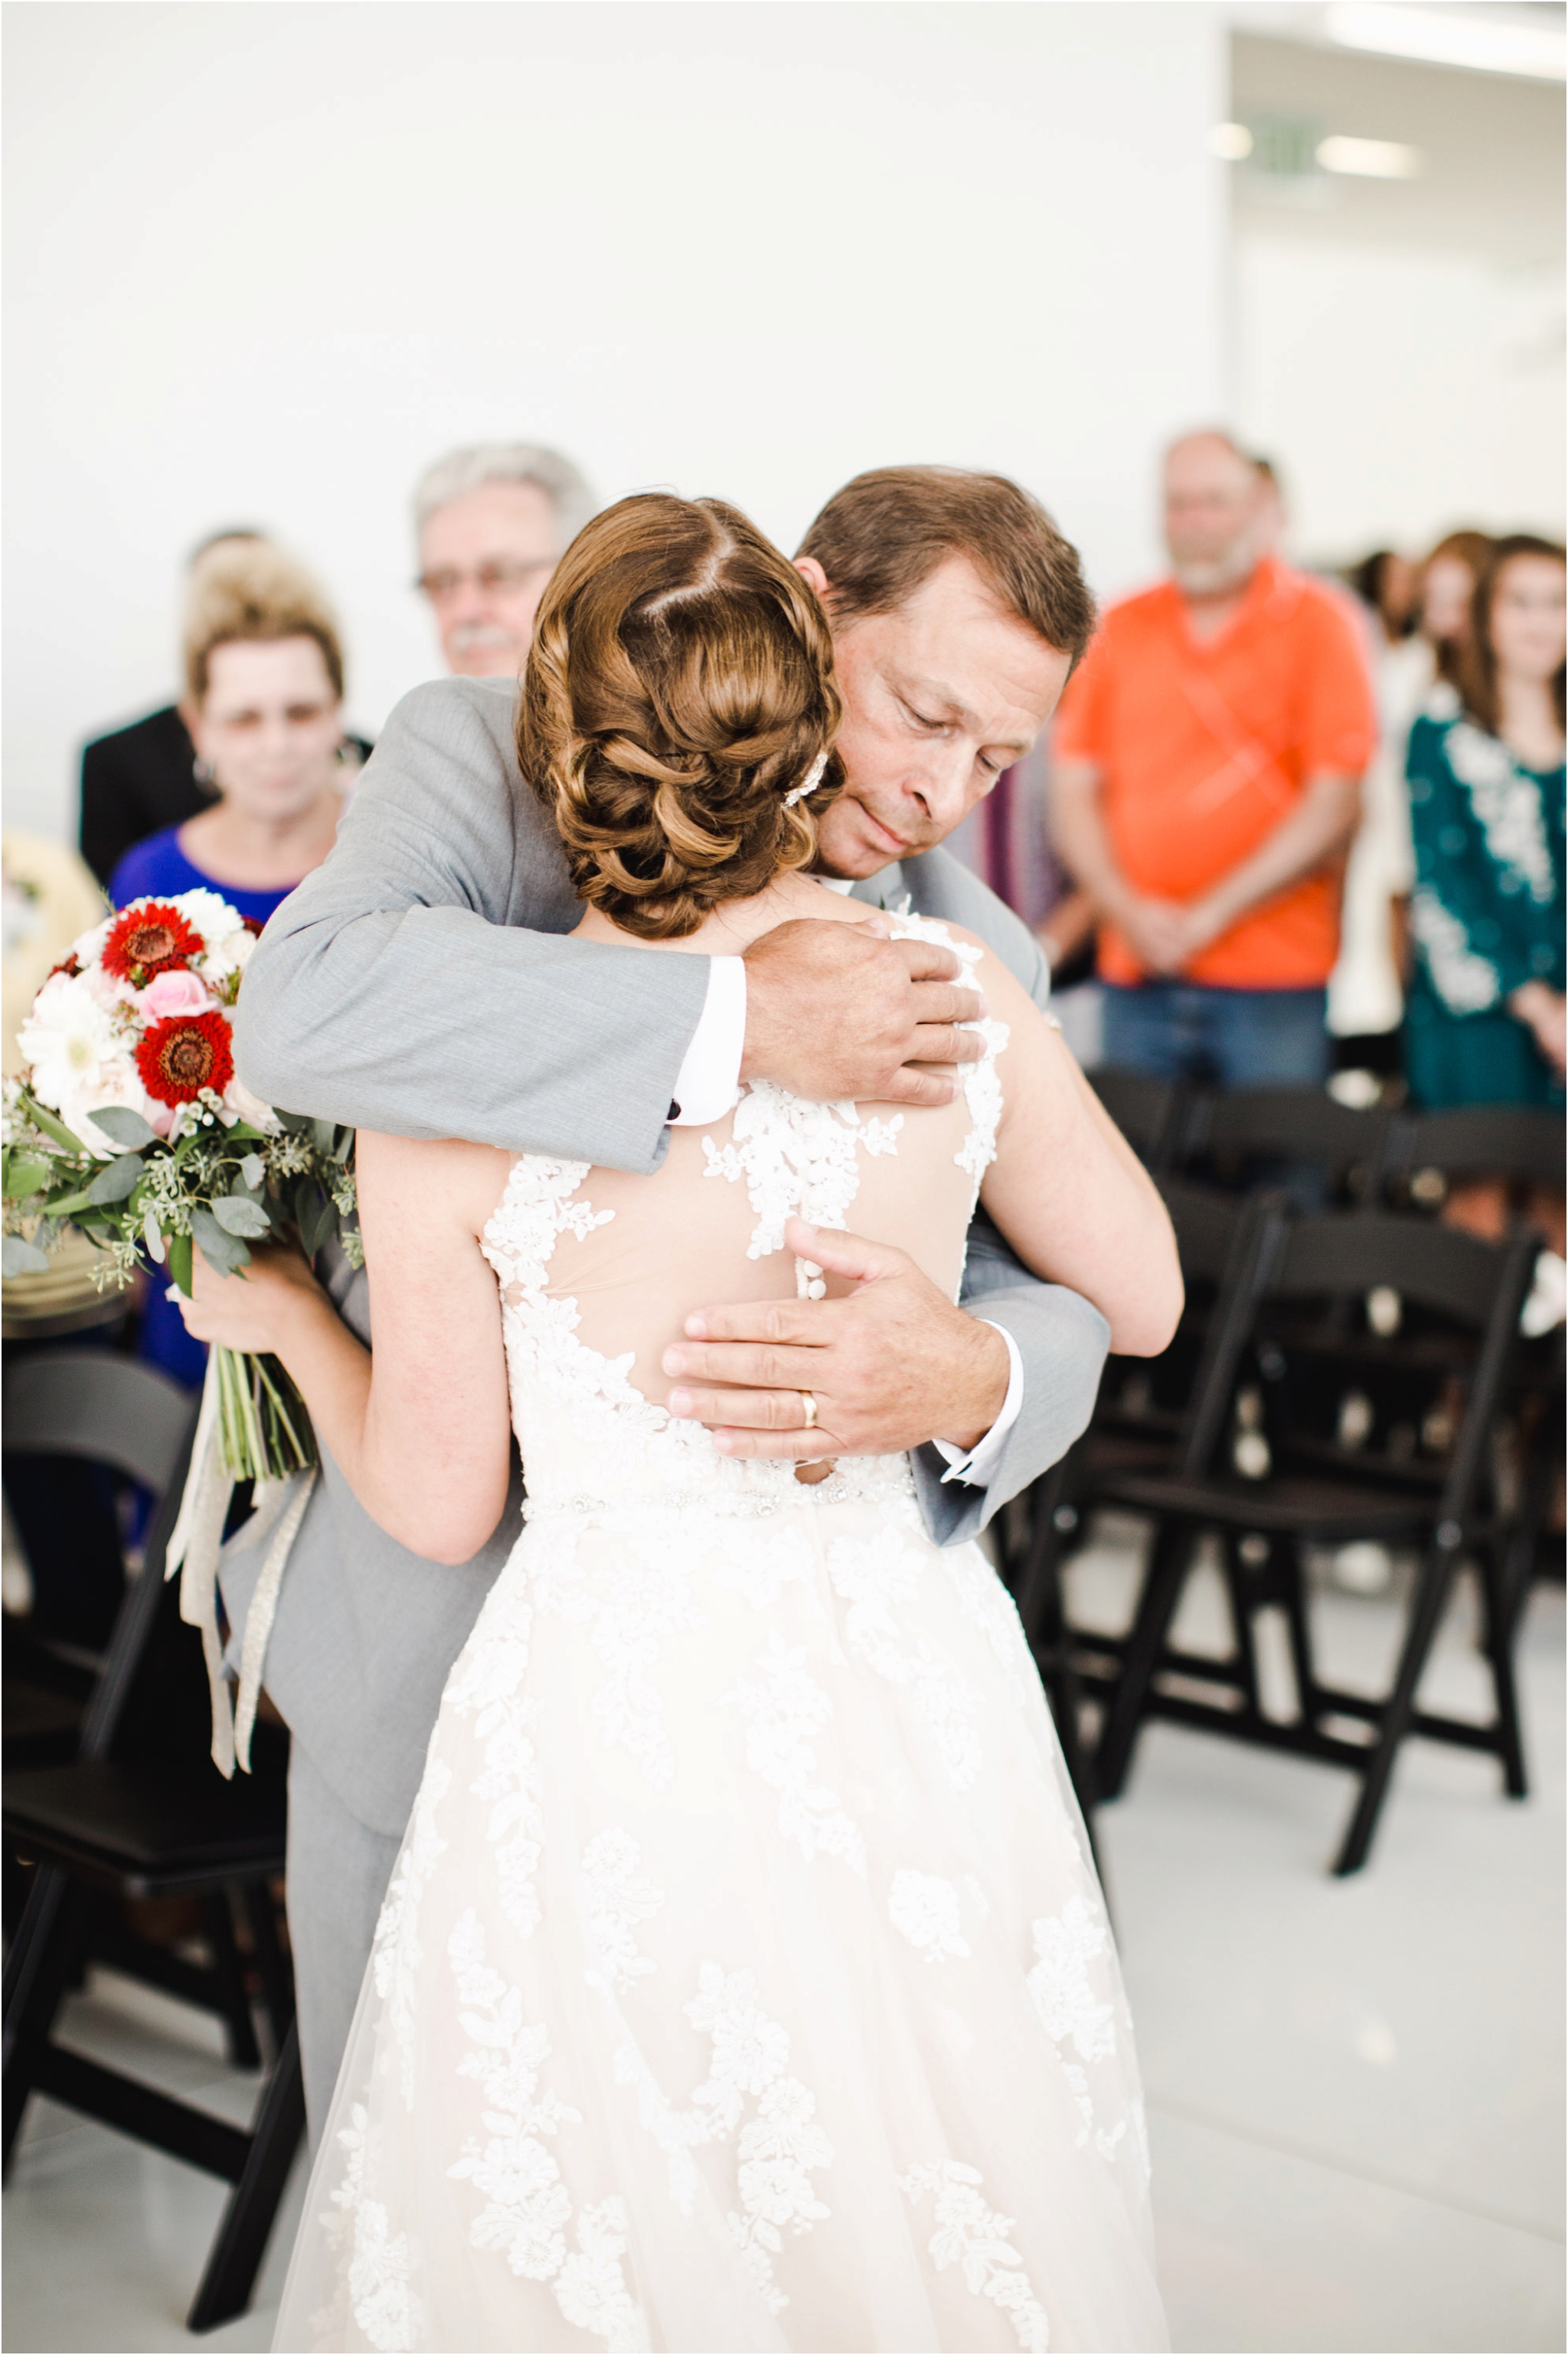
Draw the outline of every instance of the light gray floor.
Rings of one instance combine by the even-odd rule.
[[[1150,2104],[1163,2275],[1177,2349],[1196,2350],[1559,2350],[1564,2347],[1563,2221],[1563,1605],[1561,1591],[1536,1592],[1520,1646],[1534,1792],[1522,1806],[1502,1801],[1490,1761],[1416,1743],[1405,1752],[1369,1871],[1343,1884],[1325,1877],[1351,1794],[1340,1774],[1165,1727],[1146,1736],[1126,1798],[1100,1816],[1100,1840],[1136,2016]],[[10,2351],[266,2348],[302,2185],[297,2173],[251,2315],[198,2341],[180,2327],[223,2200],[219,2184],[41,2101],[34,2105],[8,2192],[4,2346]],[[105,1976],[71,2009],[72,2041],[242,2119],[253,2083],[223,2067],[217,2031],[174,2004]],[[1331,1677],[1373,1682],[1383,1669],[1397,1622],[1392,1603],[1323,1593],[1315,1609]],[[1109,1529],[1073,1570],[1078,1611],[1114,1626],[1131,1583],[1130,1531]],[[1427,1682],[1429,1700],[1480,1712],[1484,1704],[1462,1595]],[[1183,1633],[1202,1641],[1213,1602],[1199,1590]]]

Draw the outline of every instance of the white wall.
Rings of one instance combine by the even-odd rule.
[[[1415,151],[1416,176],[1393,181],[1333,177],[1280,183],[1246,163],[1234,170],[1236,404],[1242,432],[1284,464],[1298,549],[1331,560],[1392,543],[1417,553],[1453,525],[1561,529],[1563,515],[1563,115],[1562,86],[1258,37],[1276,12],[1246,7],[1247,30],[1232,40],[1232,106],[1242,123],[1292,120],[1309,136],[1335,133],[1399,142]],[[1283,35],[1302,11],[1277,9]]]
[[[1454,526],[1561,531],[1565,509],[1561,277],[1555,270],[1501,270],[1483,257],[1304,241],[1248,228],[1237,240],[1241,427],[1253,444],[1281,457],[1289,488],[1296,544],[1309,555],[1337,559],[1388,544],[1418,553]]]
[[[864,465],[917,458],[1005,468],[1046,496],[1104,587],[1121,587],[1154,564],[1148,485],[1159,439],[1218,405],[1224,188],[1204,138],[1224,102],[1224,30],[1208,5],[103,5],[9,10],[8,549],[5,732],[9,824],[62,830],[73,824],[74,751],[81,737],[173,693],[177,573],[185,549],[216,524],[257,521],[317,566],[346,615],[353,714],[373,730],[401,691],[437,666],[428,622],[413,591],[406,496],[421,464],[458,440],[517,435],[556,441],[580,458],[607,498],[652,483],[732,496],[789,544],[832,486]]]

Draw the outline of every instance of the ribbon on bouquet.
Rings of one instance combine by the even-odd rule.
[[[317,1478],[315,1467],[281,1480],[261,1479],[254,1487],[255,1514],[244,1531],[248,1545],[258,1546],[270,1540],[244,1625],[238,1698],[231,1697],[217,1614],[217,1573],[226,1522],[236,1483],[224,1460],[216,1351],[210,1352],[184,1495],[166,1555],[165,1578],[181,1573],[180,1618],[200,1630],[212,1707],[212,1759],[226,1779],[250,1767],[250,1741],[281,1579]]]

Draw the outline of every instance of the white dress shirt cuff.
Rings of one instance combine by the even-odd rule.
[[[706,1125],[723,1118],[736,1102],[745,1039],[747,1013],[746,967],[742,956],[722,955],[710,958],[709,980],[704,1010],[679,1070],[668,1124]]]
[[[958,1480],[981,1488],[989,1486],[996,1471],[1005,1442],[1021,1412],[1023,1390],[1023,1370],[1021,1354],[1012,1335],[1003,1327],[981,1318],[1001,1332],[1008,1348],[1010,1370],[1008,1388],[1001,1409],[990,1432],[969,1451],[938,1438],[933,1443],[949,1466],[943,1476],[943,1485]]]

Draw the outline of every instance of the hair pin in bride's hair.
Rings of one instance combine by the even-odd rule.
[[[801,783],[784,797],[783,806],[787,809],[811,794],[821,783],[830,754],[824,750],[816,758]]]

